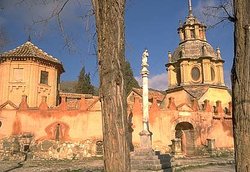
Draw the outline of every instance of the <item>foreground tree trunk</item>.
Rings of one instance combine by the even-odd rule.
[[[100,82],[100,94],[102,109],[103,126],[104,148],[104,167],[106,172],[129,172],[130,170],[129,148],[127,140],[128,133],[127,130],[127,111],[126,98],[124,84],[124,76],[125,54],[124,18],[125,6],[125,0],[91,0],[94,8],[96,21],[96,27],[98,39],[98,58]]]
[[[233,114],[234,136],[235,146],[236,172],[250,172],[250,0],[234,0],[235,25],[235,54],[234,65],[232,70],[232,74],[233,108]]]

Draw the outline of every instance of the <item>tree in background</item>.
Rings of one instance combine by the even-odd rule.
[[[131,68],[130,63],[127,61],[126,60],[124,67],[124,71],[125,89],[126,95],[128,95],[128,94],[132,89],[133,88],[138,88],[140,87],[137,81],[134,77],[133,72]]]
[[[86,73],[85,71],[85,67],[83,66],[81,70],[79,75],[78,80],[76,87],[76,93],[85,94],[93,94],[94,92],[94,86],[91,84],[90,73]]]
[[[232,95],[233,105],[233,115],[234,137],[235,148],[236,170],[238,172],[250,172],[250,11],[250,0],[234,0],[235,29],[234,36],[235,48],[234,55],[234,62],[232,70],[232,89],[233,97]]]

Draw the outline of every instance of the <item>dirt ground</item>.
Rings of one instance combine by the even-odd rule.
[[[103,160],[83,160],[85,161],[76,160],[68,161],[70,160],[67,160],[63,161],[27,161],[23,162],[7,161],[1,161],[0,164],[0,172],[67,172],[71,171],[78,172],[99,172],[103,171]]]
[[[233,164],[230,164],[226,165],[217,165],[207,166],[196,168],[186,169],[178,171],[180,172],[235,172],[235,166]]]
[[[37,161],[32,160],[22,161],[0,161],[0,172],[103,172],[103,160],[100,158],[88,158],[84,160],[53,160],[49,161],[45,160]],[[179,168],[178,172],[235,172],[233,161],[233,158],[218,158],[201,157],[197,158],[193,158],[177,159],[174,162],[174,166],[178,167],[185,166],[185,168]]]

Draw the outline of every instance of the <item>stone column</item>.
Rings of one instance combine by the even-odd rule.
[[[210,154],[214,154],[213,153],[215,149],[215,139],[207,139],[207,142],[208,146],[207,144],[208,150],[208,151]]]
[[[147,50],[146,49],[143,53],[142,58],[142,68],[141,72],[143,83],[143,122],[143,129],[140,133],[141,139],[141,148],[146,149],[150,149],[151,147],[151,134],[149,130],[149,126],[148,122],[149,116],[148,99],[148,78],[149,72],[147,68],[149,66],[147,62],[147,59],[149,55]]]

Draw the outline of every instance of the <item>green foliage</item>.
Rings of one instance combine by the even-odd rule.
[[[140,87],[136,79],[134,78],[132,69],[131,68],[130,64],[127,60],[125,63],[124,69],[124,73],[125,77],[124,75],[125,86],[126,96],[132,89],[133,88],[138,88]]]
[[[76,93],[76,89],[75,91],[76,87],[76,86],[78,82],[78,81],[62,81],[60,84],[60,90],[65,93]]]
[[[91,84],[90,73],[86,73],[85,70],[85,68],[84,65],[80,72],[78,79],[78,82],[76,86],[76,93],[85,94],[93,94],[94,92],[94,86]]]

